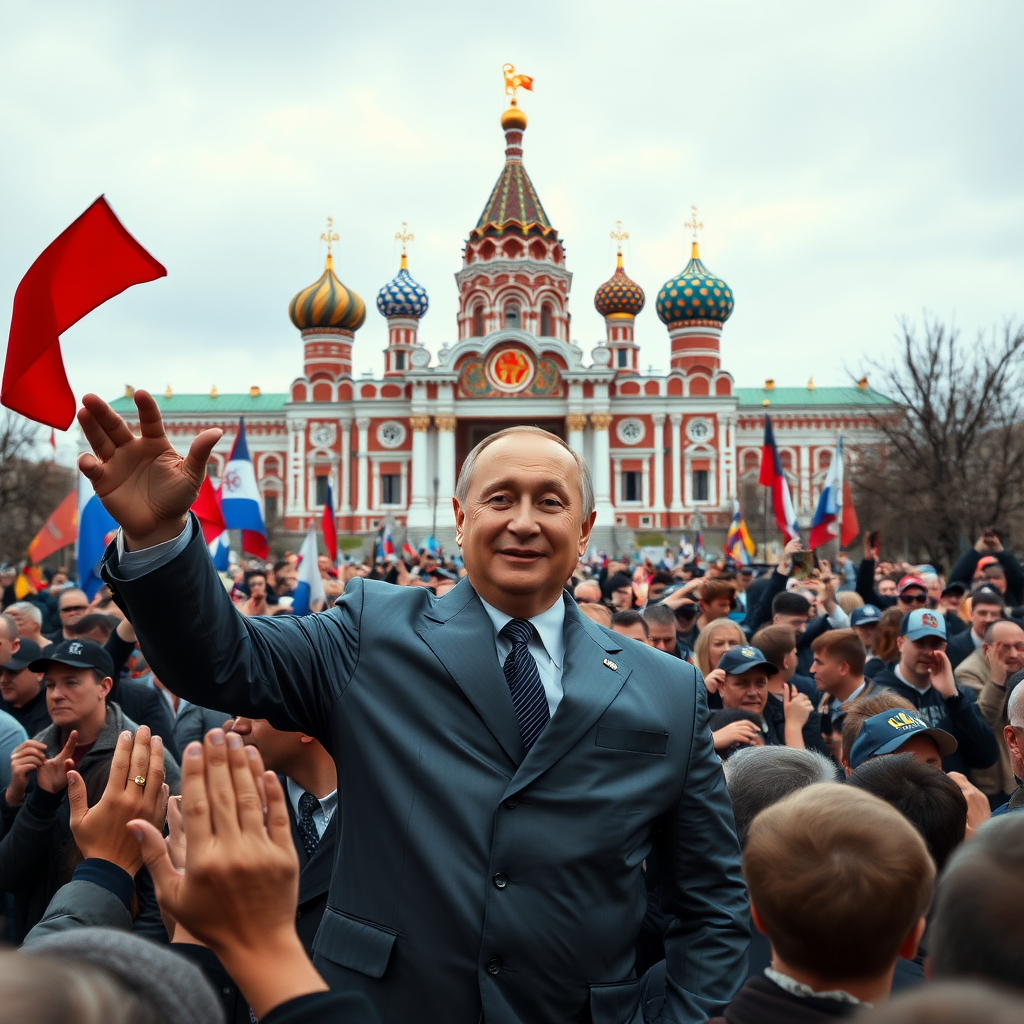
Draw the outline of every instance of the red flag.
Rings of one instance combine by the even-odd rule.
[[[844,482],[844,489],[840,541],[840,546],[845,548],[855,539],[860,532],[860,528],[852,497],[850,483],[847,478]]]
[[[58,337],[99,305],[134,285],[166,276],[166,270],[126,231],[102,195],[37,258],[16,289],[0,399],[3,405],[38,422],[66,430],[74,420],[76,401],[65,372]]]
[[[32,562],[39,563],[51,554],[74,543],[77,538],[77,522],[78,514],[77,503],[78,495],[75,489],[58,506],[28,546],[28,556]]]
[[[203,478],[198,496],[191,509],[200,521],[205,541],[209,544],[218,538],[226,529],[221,507],[209,476]]]

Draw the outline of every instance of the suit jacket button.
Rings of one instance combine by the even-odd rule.
[[[486,968],[489,974],[494,975],[500,974],[501,966],[500,961],[495,957],[491,957],[486,964]]]
[[[506,873],[498,872],[493,877],[493,883],[500,891],[507,887],[509,879]]]
[[[518,804],[518,799],[515,797],[508,797],[504,802],[506,808],[510,809],[514,809]]]

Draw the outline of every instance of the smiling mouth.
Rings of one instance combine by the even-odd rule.
[[[500,554],[507,558],[518,561],[528,561],[537,559],[543,556],[537,551],[529,550],[511,549],[501,550]]]

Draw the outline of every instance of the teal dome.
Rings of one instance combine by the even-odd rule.
[[[406,317],[419,320],[427,311],[429,302],[426,290],[412,278],[407,268],[407,260],[403,253],[401,268],[395,278],[380,289],[377,299],[377,308],[384,317]]]
[[[683,271],[665,283],[657,296],[656,305],[657,315],[662,322],[669,325],[691,321],[711,321],[722,324],[730,317],[734,307],[734,296],[728,284],[710,272],[699,258],[697,243],[693,242],[691,259]]]

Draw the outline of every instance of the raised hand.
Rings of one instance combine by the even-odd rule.
[[[705,686],[709,693],[717,693],[720,686],[725,682],[726,674],[724,670],[717,668],[707,674],[704,678]]]
[[[756,724],[748,720],[741,720],[731,723],[712,733],[715,752],[723,752],[736,743],[751,745],[762,736],[761,731]]]
[[[930,681],[933,688],[946,699],[955,697],[957,693],[953,670],[949,659],[944,650],[934,650],[932,654],[932,664],[929,668]]]
[[[185,525],[188,510],[197,497],[211,451],[221,436],[222,430],[210,428],[194,438],[187,457],[183,458],[176,453],[166,436],[157,404],[149,393],[140,389],[134,396],[140,420],[141,436],[136,437],[123,420],[105,401],[93,394],[85,394],[78,420],[94,453],[79,456],[79,468],[89,480],[107,511],[122,526],[129,549],[146,547],[177,537]]]
[[[76,730],[72,730],[64,747],[59,753],[52,758],[45,759],[36,771],[36,782],[40,789],[53,794],[64,791],[68,784],[67,772],[75,767],[73,756],[77,743],[78,734]]]
[[[40,767],[46,761],[46,749],[44,744],[35,740],[27,740],[16,746],[11,755],[11,780],[5,792],[5,800],[9,807],[15,807],[23,801],[27,789],[29,775]]]

